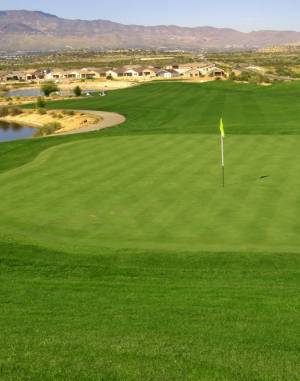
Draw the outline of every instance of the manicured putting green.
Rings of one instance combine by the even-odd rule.
[[[29,242],[57,249],[88,251],[92,248],[103,247],[180,250],[261,251],[294,252],[299,250],[300,240],[300,221],[298,217],[300,210],[300,191],[299,184],[300,160],[297,160],[300,150],[300,136],[231,136],[226,139],[226,189],[221,188],[219,141],[218,136],[206,135],[156,135],[150,136],[115,137],[74,142],[47,149],[33,161],[22,167],[6,172],[0,176],[0,221],[2,233],[12,236],[22,242]]]

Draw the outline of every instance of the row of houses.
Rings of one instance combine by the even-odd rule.
[[[118,68],[87,68],[67,70],[59,69],[35,70],[4,72],[0,73],[0,79],[2,82],[17,81],[28,81],[53,80],[58,82],[66,80],[78,80],[107,78],[120,79],[133,79],[154,78],[159,77],[168,79],[181,77],[188,78],[199,78],[204,76],[221,77],[226,77],[226,73],[221,69],[217,68],[213,63],[191,63],[189,64],[178,65],[176,64],[168,65],[163,68],[151,66],[143,67],[135,65],[131,66],[126,66]]]

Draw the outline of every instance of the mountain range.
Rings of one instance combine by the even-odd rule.
[[[264,30],[245,33],[229,28],[217,28],[205,26],[199,27],[183,27],[172,25],[146,26],[138,25],[127,25],[105,20],[92,20],[94,21],[64,19],[44,12],[23,10],[13,11],[0,11],[0,51],[14,52],[19,51],[45,51],[63,49],[105,49],[128,48],[142,48],[155,49],[159,48],[174,49],[205,49],[214,48],[218,49],[233,48],[261,48],[272,45],[293,44],[300,44],[300,32],[292,31],[276,31]]]

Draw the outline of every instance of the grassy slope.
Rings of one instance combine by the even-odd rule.
[[[4,380],[174,380],[297,380],[299,375],[298,361],[299,255],[287,253],[298,249],[299,165],[296,159],[300,143],[299,136],[230,136],[226,142],[229,171],[226,192],[220,192],[218,181],[218,137],[213,135],[194,135],[198,132],[209,134],[217,132],[218,108],[223,108],[227,129],[232,134],[265,134],[298,134],[299,108],[297,98],[298,84],[261,88],[214,83],[206,85],[160,84],[115,92],[105,99],[96,98],[67,102],[58,107],[102,109],[121,112],[129,118],[125,125],[99,133],[3,144],[0,149],[1,190],[0,222],[2,239],[1,251],[2,310],[0,324],[5,335],[0,357],[0,378]],[[24,246],[8,240],[11,235],[20,240],[40,246]],[[250,248],[265,250],[265,254],[249,252]],[[258,177],[266,174],[272,176],[263,183]],[[53,147],[31,162],[41,151]],[[104,244],[112,249],[100,249]],[[227,253],[213,252],[220,249]]]
[[[298,291],[299,255],[212,253],[184,253],[120,251],[99,250],[96,255],[72,255],[31,247],[1,244],[1,331],[0,364],[1,380],[9,381],[92,380],[173,380],[284,381],[297,380],[299,375],[298,361],[299,343],[296,333],[299,328],[296,311],[299,305]]]

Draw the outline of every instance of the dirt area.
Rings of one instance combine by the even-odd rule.
[[[79,86],[84,90],[96,90],[100,91],[104,89],[107,90],[115,90],[122,89],[130,87],[137,85],[138,84],[134,81],[114,80],[96,80],[92,81],[88,81],[84,82],[78,81],[74,81],[68,82],[58,83],[58,87],[62,90],[71,90],[75,88],[73,87]]]
[[[1,118],[2,121],[24,125],[43,129],[50,125],[55,126],[55,131],[53,131],[54,134],[65,133],[95,124],[100,123],[101,118],[93,114],[84,112],[64,111],[61,110],[49,111],[43,109],[43,114],[38,110],[33,110],[23,111],[22,114],[13,116],[9,115]]]
[[[113,112],[95,111],[77,110],[76,112],[87,114],[85,113],[91,114],[97,118],[98,118],[98,122],[84,126],[80,127],[79,129],[75,129],[65,132],[60,132],[60,134],[74,134],[95,131],[116,126],[121,124],[125,122],[126,118],[122,115]]]
[[[36,103],[38,97],[36,96],[30,96],[26,97],[10,97],[9,99],[2,97],[4,98],[0,98],[0,107],[3,106],[16,106],[24,104],[32,103]],[[50,101],[67,99],[70,97],[62,97],[57,95],[53,95],[48,98],[44,98],[46,102],[47,101]]]

